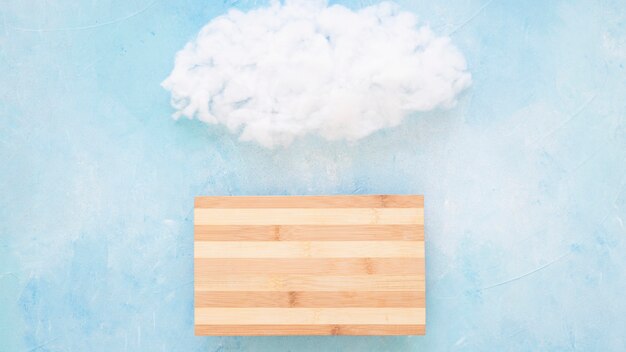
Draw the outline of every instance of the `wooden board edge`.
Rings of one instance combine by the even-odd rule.
[[[418,324],[414,325],[195,325],[195,336],[296,336],[300,335],[315,336],[391,336],[414,335],[425,335],[426,331],[425,324]]]
[[[308,208],[384,208],[388,207],[393,208],[423,208],[424,204],[424,195],[403,195],[379,194],[377,195],[334,195],[312,196],[299,196],[294,195],[284,196],[196,196],[194,202],[196,208],[279,208],[283,207]]]

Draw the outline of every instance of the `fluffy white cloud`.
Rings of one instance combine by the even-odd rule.
[[[383,128],[397,126],[408,114],[453,106],[459,93],[470,85],[471,79],[463,56],[450,42],[450,38],[435,35],[427,25],[420,26],[415,15],[401,11],[392,3],[384,3],[354,11],[339,5],[328,6],[324,1],[300,1],[275,2],[271,6],[244,12],[233,10],[210,21],[193,40],[177,53],[174,69],[162,85],[171,92],[175,118],[185,116],[213,124],[222,124],[245,141],[255,141],[266,147],[289,144],[298,136],[317,134],[329,140],[345,139],[356,140]]]

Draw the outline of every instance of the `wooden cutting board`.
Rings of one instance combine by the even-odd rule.
[[[412,335],[425,333],[425,270],[423,196],[372,195],[368,196],[287,196],[265,197],[196,197],[194,213],[194,293],[195,335]]]

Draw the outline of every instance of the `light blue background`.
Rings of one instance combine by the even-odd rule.
[[[173,67],[174,54],[208,21],[233,6],[245,9],[256,5],[252,2],[136,0],[114,1],[1,1],[0,10],[0,351],[247,351],[538,350],[626,351],[626,4],[620,1],[516,1],[510,0],[400,1],[401,8],[413,11],[440,33],[449,34],[467,58],[474,82],[454,110],[412,117],[399,128],[382,131],[357,143],[331,143],[315,138],[300,140],[288,149],[266,150],[249,143],[241,143],[221,128],[170,119],[169,95],[159,85]],[[428,326],[426,337],[194,337],[192,325],[192,207],[194,195],[361,194],[371,193],[417,193],[426,195]],[[353,0],[345,4],[355,9],[365,4]]]

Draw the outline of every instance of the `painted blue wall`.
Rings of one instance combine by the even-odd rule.
[[[475,82],[453,111],[416,116],[401,127],[380,132],[358,143],[330,143],[314,138],[299,141],[287,149],[269,151],[237,140],[220,128],[210,128],[193,121],[172,121],[168,94],[159,85],[172,68],[174,55],[207,21],[232,6],[248,8],[255,2],[146,1],[62,1],[2,1],[0,7],[0,351],[146,351],[491,350],[573,350],[622,351],[626,349],[626,122],[626,4],[620,1],[568,1],[458,0],[447,2],[401,1],[402,8],[414,11],[440,33],[449,34],[466,56]],[[245,338],[194,337],[192,326],[192,204],[194,195],[330,194],[415,193],[426,194],[428,329],[426,337],[279,337]],[[363,6],[357,0],[346,3],[348,7]]]

